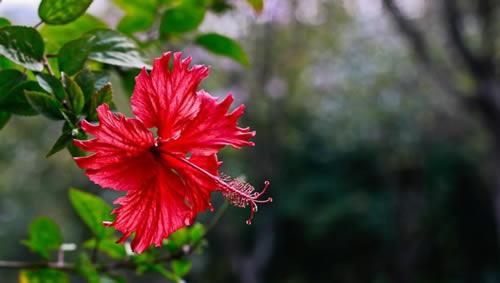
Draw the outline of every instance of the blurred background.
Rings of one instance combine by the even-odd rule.
[[[190,44],[168,41],[162,50],[182,50],[196,62],[211,65],[211,75],[201,86],[217,97],[232,92],[238,103],[246,103],[248,111],[242,124],[257,130],[256,147],[239,150],[225,149],[222,154],[223,171],[232,176],[243,175],[258,188],[265,179],[271,180],[270,193],[276,201],[260,208],[253,225],[245,225],[248,210],[230,208],[208,237],[208,246],[203,254],[193,256],[193,269],[186,282],[276,282],[299,283],[322,282],[441,282],[500,282],[499,252],[500,192],[499,75],[496,67],[500,62],[500,20],[497,0],[456,1],[452,0],[266,0],[263,13],[257,16],[244,1],[233,0],[233,9],[223,14],[208,13],[200,29],[225,34],[237,39],[249,54],[250,68],[244,68],[230,60],[212,55]],[[0,259],[19,260],[34,258],[19,240],[27,238],[27,224],[39,215],[51,216],[62,228],[65,242],[80,242],[90,235],[72,210],[67,198],[67,189],[72,186],[99,194],[110,202],[117,194],[111,191],[100,190],[90,183],[65,150],[48,159],[44,158],[61,126],[45,119],[15,117],[0,133]],[[13,24],[33,25],[37,23],[37,0],[3,0],[0,4],[0,16],[8,18]],[[124,13],[110,1],[95,0],[88,12],[114,27]],[[115,73],[112,77],[115,100],[119,110],[130,115],[130,85]],[[0,282],[16,282],[17,271],[0,270]],[[130,272],[130,282],[164,282],[158,277],[137,277]],[[199,218],[204,223],[211,215],[207,213]],[[217,206],[222,201],[214,195]],[[161,54],[147,54],[152,58]]]

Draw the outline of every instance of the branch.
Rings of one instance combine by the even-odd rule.
[[[479,0],[477,7],[477,13],[482,25],[481,29],[481,39],[482,49],[486,57],[492,58],[495,54],[495,41],[497,37],[494,33],[495,31],[496,19],[497,21],[496,13],[499,5],[497,1],[487,0]]]
[[[429,46],[422,32],[418,30],[416,26],[406,17],[404,15],[400,9],[396,4],[394,0],[383,0],[384,7],[391,16],[396,25],[408,41],[413,52],[430,74],[431,79],[433,79],[436,84],[452,95],[462,95],[461,91],[457,89],[451,81],[448,75],[449,71],[443,70],[438,63],[435,62],[432,57]]]
[[[186,245],[176,252],[156,259],[153,263],[164,263],[179,259],[180,259],[193,253],[201,244],[206,236],[218,222],[228,208],[228,203],[224,201],[224,203],[214,216],[211,221],[206,227],[205,233],[201,236],[199,240],[189,245]],[[73,272],[77,271],[74,263],[52,262],[35,262],[13,261],[0,261],[0,269],[26,269],[49,268],[57,270]],[[107,272],[119,269],[136,269],[138,265],[132,261],[128,260],[119,261],[108,264],[101,264],[103,265],[96,264],[96,269],[100,272]]]
[[[466,41],[463,34],[463,27],[462,16],[457,5],[457,0],[443,0],[443,9],[445,24],[449,37],[454,46],[458,53],[462,58],[465,64],[469,71],[475,78],[484,77],[485,73],[489,71],[484,68],[482,63],[481,65],[481,60],[473,53],[467,45]]]
[[[51,67],[46,56],[44,56],[43,60],[43,64],[49,74],[52,76],[54,75],[54,72],[53,72]]]
[[[410,20],[405,17],[400,9],[393,0],[383,0],[383,4],[386,9],[391,15],[394,21],[400,30],[406,37],[410,43],[416,56],[420,59],[426,64],[431,64],[431,58],[428,45],[422,33],[412,24]]]
[[[55,269],[57,270],[72,271],[76,268],[75,267],[73,263],[64,263],[62,264],[58,262],[34,262],[12,261],[0,261],[0,268],[13,269],[25,269],[48,268]]]

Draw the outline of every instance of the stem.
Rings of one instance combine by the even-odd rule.
[[[12,261],[0,261],[0,268],[15,269],[27,269],[44,268],[49,268],[59,270],[71,271],[75,269],[75,267],[73,263],[69,263],[61,264],[58,262],[34,262]]]
[[[153,263],[163,263],[182,258],[189,255],[196,250],[199,245],[203,242],[202,240],[213,228],[220,220],[228,208],[228,203],[224,201],[224,203],[206,227],[207,227],[204,234],[198,241],[186,246],[175,253],[156,259]],[[0,261],[0,269],[26,269],[49,268],[57,270],[73,272],[77,270],[74,263],[48,262],[35,262],[13,261]],[[99,272],[107,272],[120,269],[134,269],[138,266],[134,262],[127,259],[122,261],[115,262],[108,264],[98,265],[97,263],[96,267]]]
[[[41,21],[39,22],[32,27],[36,29],[43,24],[43,21]]]
[[[46,68],[48,73],[53,76],[54,74],[51,68],[47,58],[45,55],[43,59],[43,64],[45,68]]]

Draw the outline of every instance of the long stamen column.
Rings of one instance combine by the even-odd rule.
[[[234,205],[240,207],[245,207],[249,205],[251,209],[251,213],[246,223],[251,224],[255,214],[258,210],[258,203],[271,203],[273,198],[269,197],[263,200],[259,199],[268,189],[270,183],[266,180],[263,188],[260,192],[256,192],[254,187],[248,183],[232,178],[226,175],[222,175],[221,177],[215,176],[204,169],[194,164],[187,159],[165,151],[160,151],[163,153],[187,165],[208,177],[217,183],[221,188],[226,198]]]

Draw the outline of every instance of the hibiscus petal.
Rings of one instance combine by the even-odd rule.
[[[140,189],[132,190],[128,191],[126,196],[117,199],[115,203],[121,206],[112,212],[116,215],[116,219],[111,225],[124,234],[120,241],[122,242],[135,232],[135,237],[132,243],[132,250],[140,254],[151,245],[160,246],[163,239],[181,227],[185,226],[185,221],[190,215],[189,207],[184,202],[184,197],[176,192],[183,187],[180,179],[171,172],[164,171],[163,173],[158,175],[147,183]]]
[[[127,190],[134,189],[140,186],[147,177],[154,174],[154,156],[149,149],[154,145],[154,139],[153,134],[142,125],[141,121],[130,118],[126,118],[120,114],[116,115],[110,111],[108,105],[104,104],[97,108],[99,121],[99,125],[94,125],[82,120],[82,129],[88,133],[94,135],[95,139],[85,141],[77,140],[74,141],[75,145],[86,151],[95,152],[89,156],[75,158],[75,160],[80,167],[86,170],[86,174],[92,181],[101,186],[111,188],[117,190]]]
[[[194,217],[196,213],[206,210],[207,208],[211,209],[210,193],[216,190],[218,186],[212,177],[218,177],[218,169],[222,162],[217,161],[217,156],[215,154],[208,156],[195,155],[186,160],[197,166],[207,172],[211,177],[179,160],[167,155],[162,155],[162,158],[167,161],[169,165],[179,176],[188,189],[184,191],[186,200],[192,211]]]
[[[202,80],[208,76],[208,67],[201,65],[196,65],[190,68],[191,57],[181,59],[181,53],[175,53],[174,55],[172,71],[169,66],[172,56],[172,52],[167,52],[162,57],[155,60],[150,77],[144,68],[136,79],[136,84],[131,101],[133,113],[142,121],[147,128],[158,127],[158,135],[163,138],[169,138],[175,136],[178,131],[183,127],[184,121],[193,118],[198,111],[199,103],[196,97],[196,90]]]
[[[243,146],[253,146],[255,143],[248,141],[256,134],[248,128],[241,128],[237,126],[237,121],[244,112],[244,105],[241,105],[228,114],[228,110],[234,100],[231,94],[221,101],[217,103],[217,99],[204,91],[198,91],[198,97],[200,104],[200,109],[195,118],[185,122],[186,124],[184,128],[181,132],[179,138],[169,141],[167,146],[170,151],[175,152],[190,152],[194,155],[209,155],[217,153],[223,146],[230,145],[235,148],[239,148]]]
[[[193,174],[192,169],[187,168],[172,159],[167,158],[155,177],[151,178],[142,188],[128,191],[126,196],[119,198],[115,203],[121,206],[113,211],[117,218],[111,225],[123,233],[122,241],[126,240],[131,234],[136,233],[131,246],[135,252],[141,253],[151,245],[160,246],[163,240],[176,230],[192,223],[197,213],[211,207],[210,200],[210,193],[216,189],[215,183],[210,179],[198,173]],[[198,166],[203,166],[212,173],[216,173],[219,164],[215,155],[211,156],[194,157],[190,160]]]

